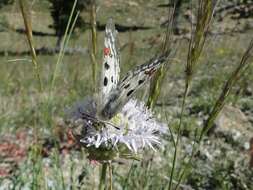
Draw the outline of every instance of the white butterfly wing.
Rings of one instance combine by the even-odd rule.
[[[153,58],[145,64],[138,66],[133,70],[127,73],[126,77],[123,78],[117,86],[117,88],[110,93],[110,96],[107,102],[102,110],[102,114],[101,114],[105,119],[109,119],[113,117],[126,103],[133,95],[135,91],[139,89],[144,84],[151,79],[154,73],[166,62],[168,55],[167,53],[163,55],[157,58],[157,57]]]
[[[119,55],[116,44],[116,40],[117,32],[115,28],[115,26],[112,19],[109,19],[107,23],[105,31],[104,50],[104,54],[102,70],[101,89],[101,100],[103,105],[108,99],[110,93],[112,89],[115,89],[118,83],[119,79],[119,74],[120,70],[119,65],[120,60]]]

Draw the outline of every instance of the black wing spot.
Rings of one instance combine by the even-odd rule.
[[[135,90],[131,90],[127,93],[127,97],[131,95],[134,91]]]
[[[127,84],[123,87],[126,89],[131,85],[129,84]]]
[[[110,66],[106,61],[104,65],[106,70],[107,70],[111,67]]]
[[[113,76],[111,76],[111,81],[113,84]]]
[[[104,79],[104,86],[107,86],[108,80],[108,78],[106,76]]]
[[[128,77],[129,76],[125,76],[122,80],[123,83]]]
[[[144,84],[145,79],[142,79],[138,81],[138,83],[140,86],[143,82]]]

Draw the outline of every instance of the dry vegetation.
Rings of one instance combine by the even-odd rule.
[[[97,47],[92,46],[92,37],[89,28],[77,29],[69,38],[65,53],[55,49],[57,39],[52,28],[49,27],[53,22],[49,12],[49,6],[47,2],[35,0],[28,7],[31,14],[31,25],[25,25],[18,3],[0,8],[0,171],[0,190],[11,189],[97,189],[99,182],[99,165],[90,163],[84,150],[76,144],[64,122],[66,110],[77,101],[92,94],[94,89],[91,55],[95,55],[99,72],[102,55],[104,32],[103,27],[109,17],[113,17],[119,32],[119,43],[121,50],[121,67],[123,74],[134,66],[143,63],[160,51],[167,28],[161,25],[168,19],[168,11],[165,0],[138,0],[132,1],[116,0],[98,1],[97,22]],[[113,189],[253,189],[253,83],[252,34],[253,30],[252,17],[240,17],[239,9],[224,14],[216,13],[214,19],[210,21],[211,14],[200,21],[198,37],[191,38],[191,25],[187,16],[196,16],[196,6],[193,2],[192,12],[184,4],[178,19],[179,34],[171,36],[171,58],[164,70],[164,77],[159,98],[153,106],[153,110],[160,120],[168,124],[174,136],[169,135],[164,138],[165,146],[154,153],[147,150],[143,155],[141,161],[114,161],[113,166]],[[136,96],[146,102],[148,98],[149,88],[147,84]],[[86,11],[80,13],[86,22],[90,23],[90,13]],[[26,35],[25,31],[33,30],[33,37]],[[219,8],[225,7],[224,1],[220,1]],[[31,49],[37,53],[31,54]]]

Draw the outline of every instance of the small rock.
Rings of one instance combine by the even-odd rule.
[[[232,135],[233,140],[238,141],[243,138],[247,143],[249,140],[253,135],[253,128],[251,124],[246,116],[240,109],[230,106],[224,106],[223,110],[221,112],[217,118],[215,122],[216,128],[215,127],[215,132],[219,133],[223,133],[225,135]]]
[[[128,1],[128,5],[131,6],[139,6],[139,4],[137,2],[133,1]]]
[[[248,87],[244,90],[246,91],[244,92],[246,96],[252,96],[253,92],[252,88]]]

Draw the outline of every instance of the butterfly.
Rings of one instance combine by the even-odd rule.
[[[166,61],[168,57],[169,53],[167,52],[160,56],[156,56],[151,59],[147,62],[135,68],[127,73],[125,77],[121,80],[119,80],[120,66],[119,68],[120,61],[120,57],[119,52],[116,41],[117,37],[117,31],[114,24],[112,19],[109,19],[106,25],[105,33],[104,46],[104,56],[102,64],[102,71],[100,95],[100,104],[98,112],[99,117],[105,120],[109,120],[118,113],[125,104],[126,104],[136,91],[148,81],[150,80],[155,73]]]
[[[81,104],[77,104],[71,113],[74,123],[72,133],[77,140],[83,144],[89,144],[91,139],[99,133],[100,138],[103,133],[104,129],[113,129],[120,130],[120,127],[113,121],[111,119],[116,116],[133,96],[135,92],[151,79],[152,77],[161,66],[165,64],[169,56],[169,51],[159,56],[155,56],[145,63],[136,67],[128,72],[127,72],[126,76],[120,79],[120,57],[119,50],[117,47],[117,31],[112,19],[109,19],[106,25],[104,43],[103,58],[100,83],[99,94],[92,98],[88,98]],[[117,120],[117,116],[113,119]]]

